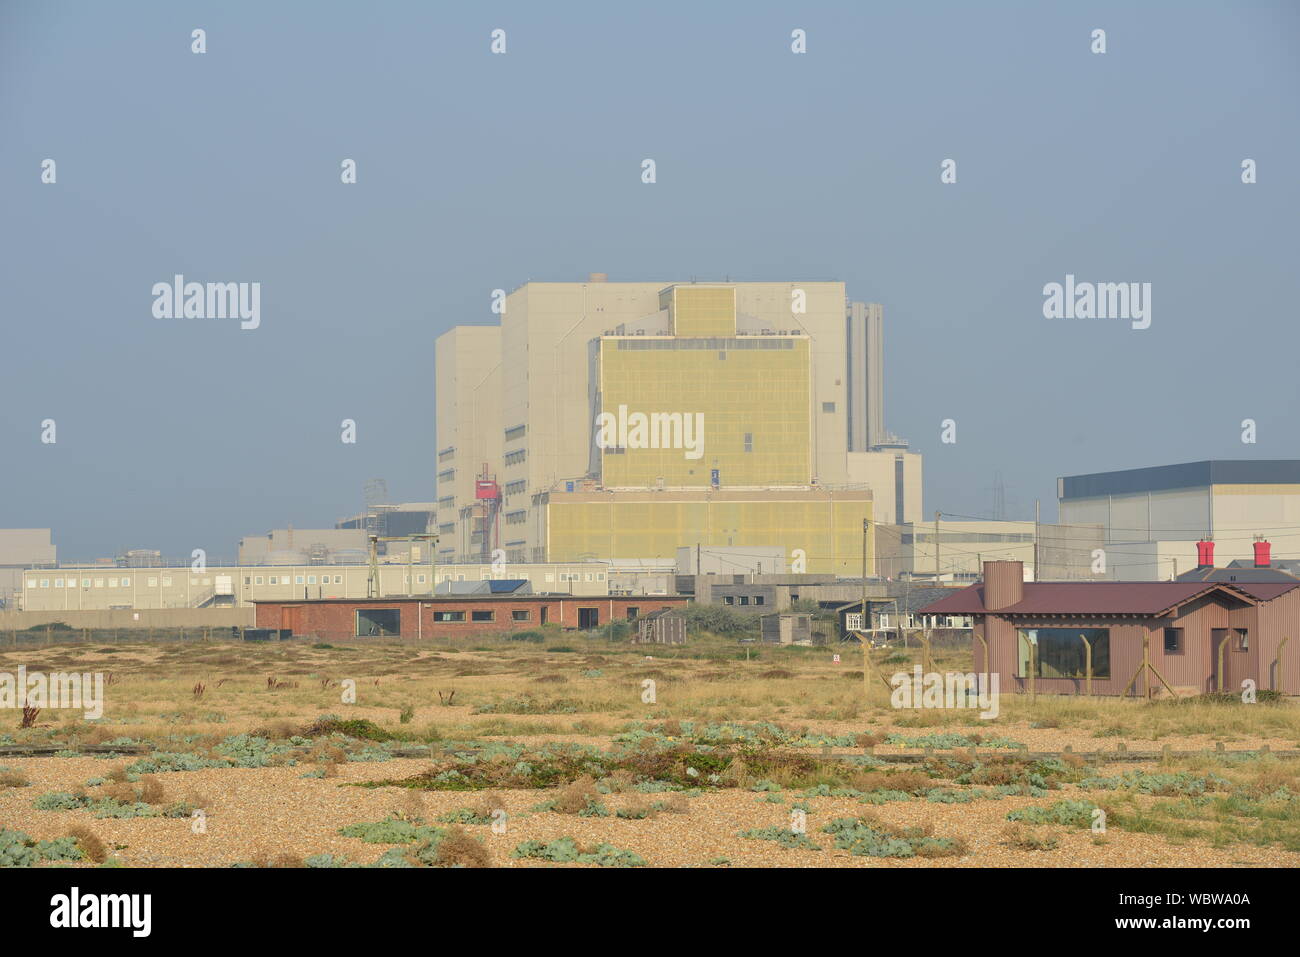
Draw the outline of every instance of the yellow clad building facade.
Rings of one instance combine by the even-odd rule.
[[[508,562],[672,560],[681,546],[781,548],[786,570],[851,575],[861,572],[864,520],[873,518],[873,491],[866,478],[887,482],[888,520],[920,512],[919,456],[895,445],[879,453],[862,447],[864,393],[879,384],[879,370],[851,352],[853,315],[861,322],[862,304],[848,304],[843,283],[610,283],[595,275],[586,283],[528,283],[506,298],[498,338],[450,331],[438,340],[438,373],[471,385],[438,386],[439,495],[440,561],[491,553]],[[479,429],[493,402],[473,391],[499,387],[499,453],[493,457],[492,440],[466,434],[467,422]],[[483,471],[479,460],[459,461],[462,447],[486,462],[500,502],[488,505],[467,478]]]

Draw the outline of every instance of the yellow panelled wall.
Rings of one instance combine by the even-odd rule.
[[[620,453],[606,449],[601,452],[602,483],[607,487],[656,487],[661,477],[665,487],[708,487],[715,468],[722,486],[809,485],[812,474],[809,340],[805,337],[764,336],[725,339],[607,338],[600,340],[601,411],[617,416],[619,412],[703,414],[703,455],[689,459],[683,448],[628,448]]]
[[[862,521],[872,517],[872,501],[864,499],[840,499],[817,493],[779,500],[739,501],[674,501],[665,493],[652,493],[655,497],[635,500],[615,499],[604,501],[552,501],[546,505],[547,562],[574,561],[581,559],[650,558],[674,559],[680,546],[782,546],[788,567],[794,562],[796,548],[806,555],[806,573],[819,574],[859,575],[862,567]],[[868,568],[872,567],[875,543],[869,540]]]
[[[673,334],[677,336],[690,337],[734,336],[737,332],[735,287],[675,286],[672,290],[670,310]]]

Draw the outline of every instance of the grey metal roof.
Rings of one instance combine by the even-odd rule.
[[[1300,578],[1284,569],[1276,567],[1255,567],[1252,562],[1226,567],[1199,567],[1179,575],[1176,580],[1180,582],[1189,581],[1257,583],[1271,582],[1297,584]]]
[[[1214,484],[1300,484],[1300,459],[1294,460],[1214,460],[1069,476],[1058,479],[1058,494],[1063,498],[1080,498],[1181,488],[1205,487]]]

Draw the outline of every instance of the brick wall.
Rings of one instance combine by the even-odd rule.
[[[295,634],[331,638],[356,637],[357,610],[398,610],[401,637],[415,639],[497,634],[538,628],[545,624],[557,624],[566,629],[607,625],[612,620],[627,620],[630,608],[639,616],[662,609],[682,608],[688,599],[674,596],[581,597],[559,596],[525,598],[412,600],[408,599],[343,601],[259,602],[256,606],[256,626],[260,628],[291,628]],[[463,621],[434,620],[449,614],[458,614]],[[492,615],[491,620],[475,620],[475,612]]]

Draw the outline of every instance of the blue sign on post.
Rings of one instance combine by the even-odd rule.
[[[566,481],[566,492],[570,493],[574,492],[575,484],[573,481]]]
[[[711,469],[711,484],[717,487],[720,483],[720,469]]]

